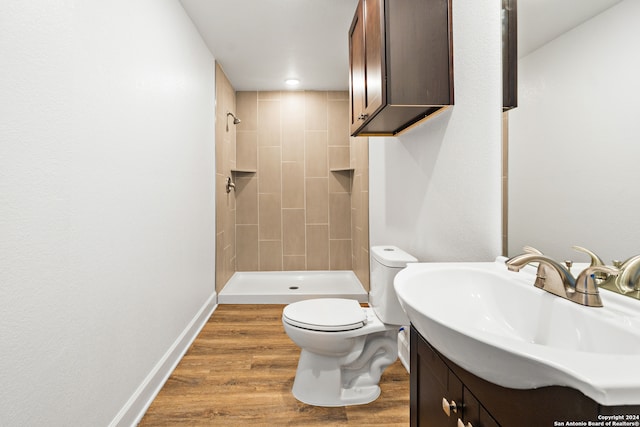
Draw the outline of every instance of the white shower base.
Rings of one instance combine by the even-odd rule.
[[[327,297],[332,297],[356,299],[360,302],[368,302],[368,295],[355,274],[351,271],[267,271],[263,272],[236,272],[221,291],[218,296],[218,303],[223,304],[286,304],[307,299]]]

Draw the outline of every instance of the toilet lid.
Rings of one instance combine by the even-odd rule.
[[[366,323],[366,313],[356,300],[333,298],[323,298],[321,299],[315,299],[305,300],[290,304],[285,307],[283,311],[283,318],[288,324],[307,329],[319,331],[344,331],[356,329],[363,327]]]

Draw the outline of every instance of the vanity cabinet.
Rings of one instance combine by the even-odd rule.
[[[554,386],[528,390],[511,389],[502,387],[484,380],[458,366],[434,349],[412,326],[411,331],[411,351],[410,362],[411,379],[410,390],[411,412],[411,426],[430,427],[514,427],[538,427],[571,425],[566,422],[584,422],[584,425],[601,421],[598,415],[618,415],[631,422],[639,421],[640,405],[618,406],[602,406],[578,391],[567,387]]]
[[[411,426],[446,427],[467,427],[470,422],[472,426],[494,427],[499,425],[471,392],[454,373],[443,360],[412,327],[411,334],[411,390]]]
[[[350,79],[350,131],[352,136],[383,135],[394,135],[429,116],[453,104],[453,73],[451,17],[451,0],[360,0],[349,31]]]

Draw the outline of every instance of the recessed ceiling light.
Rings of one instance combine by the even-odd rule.
[[[285,80],[285,84],[289,85],[290,86],[296,86],[300,83],[299,79],[291,78]]]

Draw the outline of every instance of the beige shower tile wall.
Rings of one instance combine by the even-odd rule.
[[[369,289],[370,264],[369,249],[370,245],[369,238],[369,179],[368,138],[357,137],[359,138],[351,138],[351,164],[354,169],[352,186],[351,199],[352,224],[351,227],[353,246],[352,259],[353,270],[365,287]]]
[[[258,172],[237,177],[236,206],[236,266],[239,271],[266,270],[355,270],[362,282],[368,288],[368,215],[361,212],[368,202],[368,176],[367,139],[349,139],[348,128],[348,93],[317,91],[275,92],[237,92],[236,97],[238,116],[243,120],[237,127],[237,163],[247,168],[255,167]],[[356,180],[358,184],[356,196],[351,192]]]
[[[236,198],[234,192],[225,193],[226,176],[232,176],[231,169],[236,168],[236,130],[234,125],[230,123],[227,131],[227,112],[236,112],[236,93],[220,66],[216,63],[216,124],[215,131],[216,145],[215,149],[216,163],[216,289],[218,293],[234,272],[236,259]],[[243,153],[243,158],[251,155]],[[247,211],[243,209],[243,214]]]

